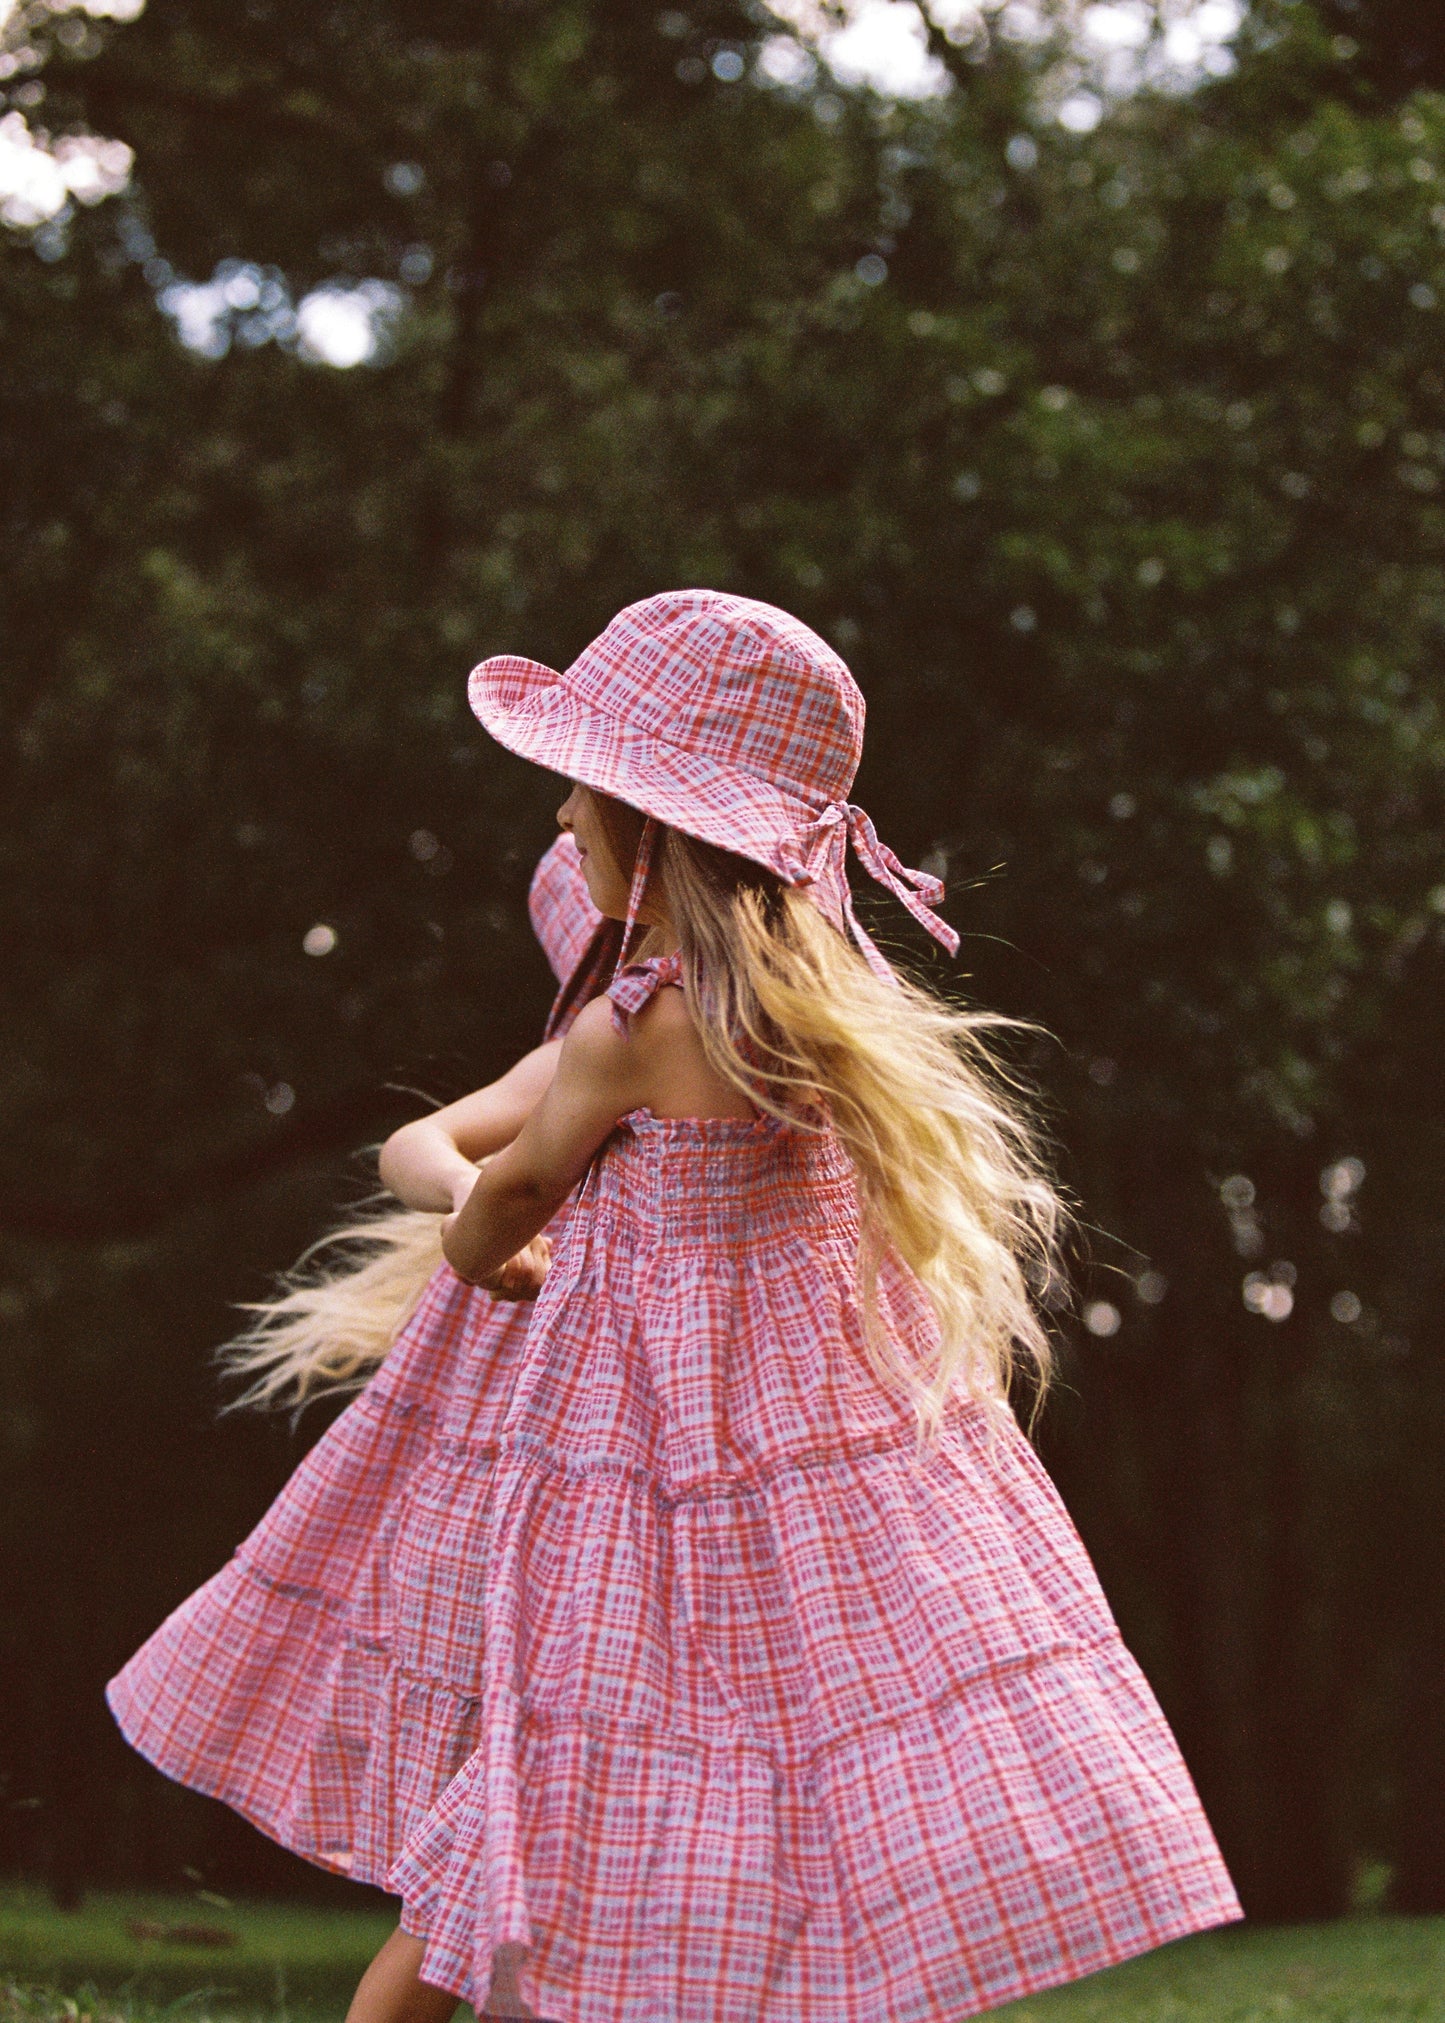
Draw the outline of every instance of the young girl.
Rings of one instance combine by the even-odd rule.
[[[458,1280],[543,1282],[487,1440],[437,1438],[400,1512],[389,1557],[390,1662],[428,1720],[422,1652],[446,1654],[448,1689],[471,1708],[476,1747],[425,1811],[414,1805],[387,1885],[403,1898],[401,1923],[358,1989],[352,2023],[443,2023],[457,1997],[485,2012],[591,2023],[850,2023],[969,2016],[1242,1914],[1187,1772],[1059,1499],[1006,1402],[1017,1368],[1046,1385],[1050,1350],[1034,1304],[1050,1287],[1059,1207],[985,1044],[990,1018],[956,1011],[895,972],[858,926],[846,880],[846,845],[952,951],[937,882],[902,867],[847,796],[860,755],[863,701],[838,656],[791,616],[750,600],[693,590],[629,606],[564,674],[506,656],[473,672],[472,707],[499,742],[574,782],[560,812],[599,912],[622,921],[620,967],[595,999],[575,991],[566,1040],[521,1070],[514,1110],[495,1109],[482,1172],[463,1175],[444,1131],[390,1141],[384,1176],[419,1209],[444,1206],[444,1252]],[[358,1814],[385,1813],[399,1764],[365,1761]],[[550,1263],[527,1249],[551,1223]]]

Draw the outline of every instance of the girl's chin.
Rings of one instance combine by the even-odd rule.
[[[626,902],[625,898],[619,903],[614,896],[599,892],[594,878],[589,873],[584,861],[584,881],[592,904],[606,917],[625,921],[626,914]]]

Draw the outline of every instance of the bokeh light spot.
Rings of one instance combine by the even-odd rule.
[[[1274,1322],[1279,1322],[1288,1318],[1294,1309],[1295,1297],[1291,1286],[1261,1272],[1251,1272],[1245,1277],[1242,1287],[1243,1302],[1248,1310]]]

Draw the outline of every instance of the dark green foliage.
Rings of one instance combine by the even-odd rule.
[[[1329,26],[1296,5],[1281,35],[1261,13],[1237,77],[1191,98],[1133,102],[1084,137],[1038,121],[1028,167],[1030,63],[1015,47],[954,51],[955,93],[918,107],[722,79],[760,30],[730,6],[655,15],[594,0],[462,8],[154,0],[136,23],[53,56],[46,118],[123,136],[138,152],[133,191],[78,217],[63,259],[11,245],[0,264],[0,393],[6,434],[3,932],[8,955],[1,1218],[7,1478],[6,1731],[17,1734],[8,1858],[54,1877],[171,1880],[178,1860],[275,1878],[244,1834],[126,1758],[98,1702],[100,1681],[254,1521],[297,1453],[282,1428],[214,1424],[206,1350],[366,1172],[350,1155],[419,1104],[479,1083],[536,1036],[549,994],[522,900],[560,794],[486,744],[464,706],[466,668],[503,647],[565,663],[626,599],[683,582],[740,588],[798,611],[846,652],[871,702],[860,798],[907,862],[945,861],[964,948],[955,985],[1056,1033],[1031,1059],[1094,1240],[1081,1287],[1100,1335],[1066,1321],[1067,1376],[1041,1441],[1183,1745],[1253,1915],[1307,1918],[1341,1910],[1387,1862],[1401,1908],[1445,1909],[1445,1551],[1438,1024],[1445,917],[1441,699],[1445,99],[1374,111],[1337,94]],[[336,373],[267,343],[211,361],[182,351],[152,300],[166,270],[203,280],[226,257],[278,268],[297,295],[335,275],[414,278],[386,360]],[[949,971],[870,901],[867,917],[946,983]]]
[[[1336,32],[1346,46],[1347,58],[1378,95],[1393,100],[1421,88],[1439,89],[1445,82],[1445,17],[1436,0],[1324,0],[1319,10],[1325,25]]]

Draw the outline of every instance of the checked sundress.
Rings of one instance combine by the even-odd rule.
[[[777,1119],[662,1118],[643,1108],[621,1118],[581,1183],[533,1316],[504,1411],[451,1422],[414,1481],[391,1548],[391,1664],[418,1695],[448,1694],[475,1710],[476,1749],[414,1829],[390,1876],[407,1930],[427,1941],[422,1978],[483,2005],[498,1973],[529,2011],[567,2023],[910,2023],[967,2017],[1242,1914],[1173,1735],[1117,1627],[1058,1492],[1005,1407],[956,1400],[935,1453],[916,1460],[912,1411],[868,1367],[853,1276],[858,1227],[854,1173],[839,1140]],[[882,1285],[883,1322],[917,1346],[928,1315],[915,1283],[893,1272]],[[680,975],[675,957],[628,965],[608,991],[623,1016]]]

